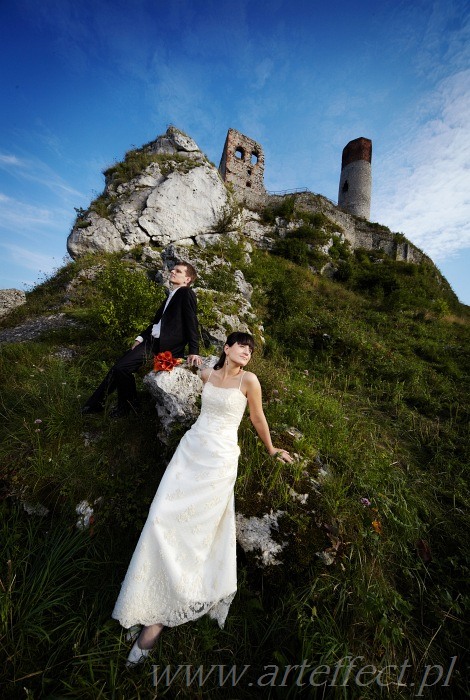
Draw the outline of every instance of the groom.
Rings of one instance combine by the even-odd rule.
[[[110,416],[116,418],[125,416],[135,409],[137,396],[135,379],[133,373],[143,366],[152,356],[164,351],[171,351],[174,357],[183,357],[186,344],[189,348],[188,363],[200,365],[202,361],[198,354],[198,328],[196,295],[189,285],[196,280],[196,272],[193,266],[184,261],[179,261],[171,271],[169,280],[171,288],[170,294],[157,311],[152,323],[136,339],[131,349],[118,360],[108,373],[103,381],[81,409],[82,415],[102,412],[107,395],[117,389],[118,401],[116,408],[110,412]]]

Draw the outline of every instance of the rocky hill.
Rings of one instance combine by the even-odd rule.
[[[247,208],[245,201],[238,191],[234,194],[226,187],[214,165],[210,163],[194,141],[174,127],[169,127],[167,133],[139,149],[128,152],[123,162],[107,169],[104,174],[106,180],[104,192],[93,202],[88,210],[79,211],[75,224],[67,242],[68,250],[73,259],[90,251],[116,252],[138,246],[156,248],[174,243],[203,247],[215,241],[219,235],[234,231],[250,238],[263,247],[272,247],[275,238],[282,238],[305,221],[306,214],[317,214],[326,216],[330,236],[323,242],[322,251],[326,256],[335,239],[348,243],[352,249],[381,250],[395,259],[416,262],[422,261],[425,256],[400,234],[393,234],[389,229],[344,212],[323,196],[305,192],[296,196],[296,209],[287,213],[281,206],[286,197],[266,194],[257,204]],[[262,214],[267,210],[273,212],[279,211],[279,215],[267,220]]]
[[[174,129],[106,171],[106,190],[86,211],[80,211],[68,244],[74,259],[26,295],[26,302],[0,320],[0,433],[2,560],[0,610],[4,697],[151,697],[155,693],[150,672],[127,674],[122,666],[129,649],[117,624],[109,618],[119,585],[164,469],[188,421],[173,421],[169,432],[168,413],[154,410],[165,389],[148,367],[139,382],[142,411],[125,422],[104,416],[80,416],[80,406],[110,365],[148,321],[161,298],[172,263],[182,257],[195,264],[202,353],[215,356],[228,331],[245,327],[254,333],[258,346],[249,367],[260,377],[266,415],[277,443],[299,456],[291,466],[268,457],[247,419],[238,433],[241,453],[236,492],[239,590],[223,632],[204,619],[168,631],[153,658],[155,664],[250,666],[236,697],[253,698],[253,684],[278,692],[263,675],[277,667],[279,687],[289,665],[305,666],[304,686],[289,675],[278,697],[323,697],[325,688],[315,689],[329,667],[328,697],[374,698],[385,695],[404,700],[420,690],[428,697],[461,697],[466,692],[464,620],[468,614],[467,578],[468,444],[470,373],[468,314],[430,261],[396,234],[342,212],[317,194],[268,197],[255,211],[236,199],[192,141]],[[233,697],[233,686],[226,690],[211,677],[203,689],[208,698]],[[174,696],[195,698],[195,690],[182,677],[175,680]],[[180,368],[189,386],[198,382],[188,369]],[[346,656],[360,660],[347,676]],[[197,411],[197,398],[190,405],[191,416]]]

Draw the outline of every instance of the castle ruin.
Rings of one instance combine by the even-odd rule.
[[[229,128],[219,166],[219,171],[225,183],[231,183],[236,198],[247,206],[265,204],[268,193],[264,185],[264,167],[265,163],[263,150],[260,144],[235,129]],[[372,141],[362,136],[350,142],[343,148],[338,200],[338,207],[346,212],[366,219],[370,219]]]
[[[349,142],[343,150],[338,198],[338,207],[349,213],[366,219],[370,219],[371,191],[371,175],[372,141],[362,136]]]
[[[267,194],[264,185],[264,155],[262,147],[257,142],[234,129],[230,128],[228,131],[219,167],[219,171],[224,181],[231,184],[237,199],[249,205],[256,205],[264,202]]]

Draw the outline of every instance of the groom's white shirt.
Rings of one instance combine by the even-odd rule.
[[[161,326],[161,319],[155,324],[153,324],[151,333],[152,337],[157,338],[157,340],[160,336]],[[162,318],[171,300],[180,287],[178,286],[171,291],[168,296],[162,313]],[[143,343],[143,338],[139,334],[135,340]]]

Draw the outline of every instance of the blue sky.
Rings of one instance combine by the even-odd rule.
[[[2,57],[0,131],[0,287],[27,288],[62,263],[76,207],[85,207],[104,187],[103,171],[128,150],[154,139],[172,123],[189,134],[218,166],[227,130],[232,127],[261,142],[265,152],[265,183],[268,191],[304,187],[337,201],[342,148],[352,139],[363,136],[373,140],[371,219],[403,233],[434,260],[462,301],[470,305],[470,6],[467,0],[365,0],[328,2],[315,0],[83,0],[2,0],[0,7],[0,50]]]

